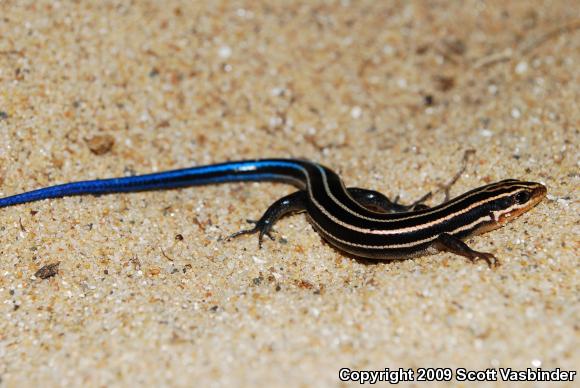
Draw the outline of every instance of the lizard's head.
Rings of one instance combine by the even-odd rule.
[[[501,227],[534,207],[546,197],[547,193],[547,188],[541,183],[521,181],[513,179],[508,179],[489,185],[486,189],[490,195],[487,200],[492,221],[483,228],[479,233],[486,232]]]

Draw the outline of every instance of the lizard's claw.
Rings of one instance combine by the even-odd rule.
[[[258,245],[260,249],[262,248],[263,238],[264,235],[268,236],[272,241],[276,240],[272,234],[273,230],[272,225],[268,220],[250,220],[249,218],[246,222],[254,224],[254,227],[250,229],[245,229],[234,233],[228,236],[226,240],[232,239],[242,235],[258,233]]]

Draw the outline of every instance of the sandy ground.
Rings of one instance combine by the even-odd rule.
[[[579,366],[579,178],[580,24],[577,1],[406,2],[402,1],[239,2],[115,1],[90,2],[5,0],[0,3],[0,196],[69,181],[151,172],[234,159],[264,157],[306,157],[338,170],[347,185],[376,189],[408,203],[448,180],[459,169],[464,150],[477,150],[451,193],[456,194],[498,179],[515,178],[544,182],[549,189],[549,198],[509,226],[468,242],[476,249],[496,253],[503,265],[495,270],[446,253],[407,261],[370,263],[349,258],[325,244],[301,214],[277,224],[278,241],[267,241],[260,251],[254,236],[225,242],[225,236],[245,226],[245,218],[257,218],[274,200],[294,190],[288,186],[265,183],[236,184],[159,192],[50,200],[1,210],[0,219],[0,386],[217,386],[274,384],[278,386],[342,385],[337,374],[343,366],[354,370],[438,367],[470,369],[532,368],[573,370]],[[45,279],[32,276],[43,266],[59,262],[58,273]]]

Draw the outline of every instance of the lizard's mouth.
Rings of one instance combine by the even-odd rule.
[[[529,200],[525,203],[519,206],[511,207],[508,209],[493,212],[492,215],[493,220],[479,228],[475,234],[482,234],[502,227],[507,223],[513,220],[534,207],[546,197],[547,193],[547,188],[543,185],[535,182],[535,186],[530,190],[531,194]]]
[[[534,207],[539,203],[546,197],[547,193],[547,189],[543,184],[536,183],[536,185],[531,191],[531,197],[526,203],[514,208],[508,209],[509,211],[504,212],[497,215],[496,218],[499,227],[508,222],[513,220]]]

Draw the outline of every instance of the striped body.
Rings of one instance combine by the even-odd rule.
[[[546,188],[538,183],[507,180],[477,188],[436,207],[401,213],[386,213],[375,211],[361,205],[350,195],[338,175],[326,167],[309,161],[294,159],[260,159],[225,163],[130,177],[75,182],[45,188],[0,199],[0,208],[50,198],[77,195],[142,191],[241,181],[272,181],[292,184],[304,192],[304,206],[314,227],[331,244],[342,250],[361,257],[383,259],[410,257],[428,253],[441,234],[446,234],[462,239],[494,229],[537,204],[546,194]]]

